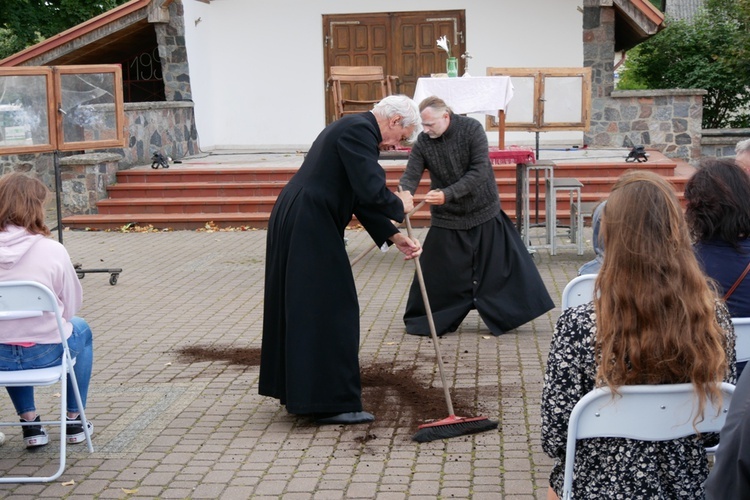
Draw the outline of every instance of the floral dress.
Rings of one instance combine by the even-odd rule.
[[[604,498],[611,499],[658,499],[703,498],[705,481],[709,472],[705,449],[707,441],[717,436],[705,434],[700,438],[693,436],[668,441],[652,442],[620,438],[595,438],[579,441],[576,448],[576,459],[573,492],[575,498],[584,499]],[[550,347],[542,397],[542,447],[555,461],[549,482],[558,495],[562,495],[568,420],[574,406],[585,394],[594,389],[596,368],[594,342],[596,335],[596,317],[593,302],[565,310],[558,320]],[[735,334],[729,315],[722,302],[717,307],[717,320],[727,336],[726,346],[728,363],[731,368],[725,382],[736,383],[735,352]]]

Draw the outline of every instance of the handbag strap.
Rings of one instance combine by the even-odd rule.
[[[741,275],[738,278],[731,288],[727,291],[724,297],[724,302],[728,299],[750,271],[750,263],[748,263],[748,264]]]

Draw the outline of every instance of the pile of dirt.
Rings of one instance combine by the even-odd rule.
[[[392,363],[375,363],[361,366],[362,397],[364,409],[376,415],[377,418],[373,426],[380,427],[417,429],[420,424],[448,417],[447,408],[442,387],[428,387],[415,375],[416,367],[412,365],[401,367]],[[179,360],[186,363],[212,361],[223,361],[234,365],[255,366],[260,365],[260,349],[250,348],[193,345],[178,350]],[[460,416],[475,416],[473,397],[466,391],[452,391],[451,395],[455,413]]]
[[[387,427],[417,429],[421,424],[447,417],[448,412],[442,387],[428,387],[415,376],[416,366],[402,367],[389,363],[377,363],[361,367],[363,408],[377,416],[376,424]],[[474,413],[470,408],[475,406],[461,394],[451,390],[452,404],[457,415],[468,416]]]

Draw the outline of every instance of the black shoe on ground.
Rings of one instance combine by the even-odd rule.
[[[41,425],[28,425],[22,427],[23,436],[24,442],[27,448],[39,447],[48,444],[49,438],[46,429]],[[40,417],[39,414],[33,422],[41,422]],[[30,422],[21,418],[20,422]]]
[[[334,414],[317,414],[313,417],[316,423],[324,425],[337,424],[344,425],[348,425],[371,422],[375,420],[374,415],[364,411],[357,412],[349,412]]]
[[[79,423],[68,423],[66,427],[66,439],[68,444],[77,444],[85,441],[85,434],[82,423],[78,422]],[[91,421],[87,419],[87,426],[89,430],[89,434],[93,436],[93,425]],[[68,421],[75,421],[79,418],[71,419],[66,417]]]

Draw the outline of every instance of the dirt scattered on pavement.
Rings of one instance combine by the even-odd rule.
[[[181,361],[188,363],[210,361],[224,361],[230,364],[249,366],[260,366],[260,349],[254,348],[240,348],[232,346],[208,346],[194,345],[178,349],[177,352]]]
[[[427,387],[423,380],[419,379],[416,366],[401,366],[391,363],[373,363],[361,366],[361,374],[363,409],[374,414],[377,418],[372,427],[407,428],[416,431],[419,425],[432,421],[446,418],[448,413],[442,387]],[[246,366],[260,366],[260,348],[239,348],[232,346],[208,346],[194,345],[178,349],[179,360],[186,363],[213,361],[222,361],[232,364]],[[473,410],[476,406],[472,393],[466,390],[450,391],[455,413],[460,416],[478,416]],[[362,440],[367,441],[374,439],[376,435],[368,433]]]

